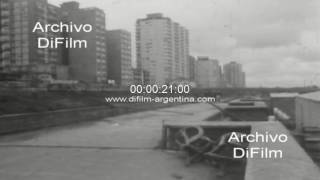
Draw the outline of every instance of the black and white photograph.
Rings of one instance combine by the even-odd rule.
[[[320,0],[0,0],[0,180],[289,180],[319,180],[320,176]]]

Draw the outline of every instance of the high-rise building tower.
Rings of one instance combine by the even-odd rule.
[[[111,30],[106,32],[107,55],[108,62],[107,60],[108,81],[109,80],[114,80],[116,85],[119,86],[125,87],[133,83],[133,71],[131,63],[132,63],[131,39],[131,33],[127,31],[123,30]]]
[[[187,63],[189,51],[188,31],[183,27],[177,23],[159,13],[148,14],[146,18],[137,20],[136,25],[136,37],[137,59],[137,69],[142,75],[143,83],[151,83],[162,84],[169,83],[179,78],[188,78]]]
[[[209,59],[209,57],[198,57],[198,59],[195,64],[195,78],[197,86],[201,88],[213,88],[220,87],[221,83],[221,68],[219,64],[218,60]]]
[[[228,88],[229,87],[245,87],[245,74],[242,69],[242,65],[236,62],[233,61],[229,63],[224,65],[223,68],[224,80]]]
[[[188,31],[183,27],[177,23],[173,23],[174,29],[174,56],[172,73],[172,77],[171,77],[173,80],[177,78],[183,78],[188,79],[189,75],[188,70],[188,60],[189,52]]]
[[[12,22],[11,19],[10,10],[11,4],[10,6],[9,0],[3,0],[1,1],[0,2],[0,67],[2,68],[5,66],[10,64],[11,60],[11,44],[10,27]]]
[[[106,84],[107,80],[106,45],[105,42],[105,15],[103,11],[97,8],[79,8],[79,3],[74,1],[63,3],[60,7],[49,4],[46,0],[0,0],[0,7],[0,69],[1,73],[9,73],[23,75],[23,79],[52,79],[66,79],[81,80],[88,83],[93,83]],[[53,32],[50,28],[44,32],[38,29],[32,32],[36,25],[40,23],[43,28],[47,25],[63,23],[69,25],[71,22],[79,27],[80,25],[89,24],[93,27],[91,32],[85,32],[81,30],[80,32],[67,32],[64,27],[64,32],[57,31]],[[79,40],[87,42],[87,48],[68,48],[66,39],[62,45],[55,47],[50,46],[46,48],[39,47],[39,38],[43,38],[52,40],[63,37],[67,39]]]
[[[89,24],[93,27],[91,32],[71,32],[65,35],[73,39],[79,39],[88,41],[87,48],[72,48],[67,50],[67,54],[68,64],[70,68],[70,75],[72,79],[81,80],[88,83],[99,83],[106,84],[107,80],[107,70],[106,53],[105,30],[105,14],[103,10],[94,7],[92,8],[79,8],[79,3],[72,1],[61,4],[61,8],[63,15],[63,19],[65,23],[71,22],[78,25],[83,24]]]
[[[56,7],[48,4],[46,0],[1,0],[0,5],[1,12],[0,16],[1,24],[1,35],[0,39],[1,43],[1,55],[0,66],[3,72],[17,72],[21,74],[46,74],[50,76],[55,76],[55,65],[59,63],[59,53],[60,49],[42,48],[38,48],[37,41],[39,37],[54,37],[59,36],[59,34],[47,33],[39,32],[41,31],[32,32],[34,26],[38,21],[43,25],[50,23],[56,22],[58,13],[54,11]]]
[[[189,56],[188,61],[188,69],[189,79],[190,81],[194,81],[195,79],[195,66],[196,60],[194,56]]]

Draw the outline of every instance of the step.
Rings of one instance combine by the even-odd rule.
[[[320,137],[319,137],[308,136],[304,138],[304,141],[307,142],[311,142],[320,143]]]
[[[303,147],[305,148],[303,149],[305,149],[309,152],[319,152],[320,150],[320,146],[317,142],[317,144],[306,143],[308,144],[305,143]]]
[[[320,133],[320,127],[304,127],[303,130],[304,133]]]
[[[319,160],[320,160],[320,153],[311,153],[309,154],[311,158],[312,156],[312,159]]]

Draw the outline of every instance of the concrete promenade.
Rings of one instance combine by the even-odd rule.
[[[211,180],[215,179],[224,180],[253,180],[257,179],[266,180],[272,179],[277,180],[287,179],[302,180],[318,180],[320,176],[319,169],[283,126],[278,122],[251,122],[203,121],[219,112],[210,104],[190,104],[107,118],[92,122],[66,126],[0,137],[0,180],[120,180]],[[248,159],[244,177],[237,177],[237,174],[228,174],[222,177],[217,177],[218,170],[203,163],[199,163],[188,167],[184,166],[184,157],[179,152],[163,151],[158,148],[160,144],[163,123],[169,123],[176,126],[197,125],[213,127],[222,126],[250,126],[251,133],[258,132],[263,133],[267,131],[274,134],[283,132],[289,136],[288,143],[250,143],[248,147],[265,147],[284,150],[284,159],[264,159],[258,158]]]
[[[175,153],[166,152],[159,150],[155,150],[159,143],[161,136],[162,121],[167,119],[179,121],[183,121],[186,119],[198,119],[199,121],[211,116],[217,112],[213,107],[207,104],[193,104],[180,106],[130,114],[108,118],[95,122],[55,128],[6,136],[0,138],[0,179],[9,180],[101,180],[161,180],[182,179],[191,180],[195,179],[200,180],[209,180],[214,176],[215,170],[205,165],[199,164],[186,168],[182,159]]]

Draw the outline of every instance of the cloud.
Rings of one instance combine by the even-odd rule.
[[[316,74],[319,73],[320,61],[312,61],[306,62],[305,59],[298,57],[292,54],[295,53],[296,46],[287,47],[283,47],[255,48],[256,49],[248,48],[239,48],[233,51],[231,59],[236,59],[243,64],[245,64],[244,69],[246,71],[247,75],[248,82],[254,86],[302,86],[306,81],[310,84],[306,85],[311,85],[310,83],[314,81],[311,81]]]
[[[286,23],[277,22],[279,23],[269,24],[264,24],[257,26],[251,27],[249,26],[247,31],[239,30],[239,31],[235,33],[235,37],[238,41],[238,46],[241,47],[261,48],[268,47],[286,46],[289,45],[296,43],[299,39],[299,31],[297,27],[290,26]]]

